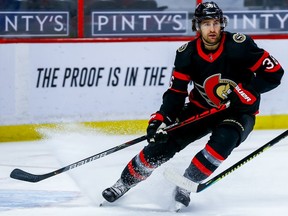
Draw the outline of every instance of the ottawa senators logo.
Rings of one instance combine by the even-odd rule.
[[[214,75],[209,77],[204,81],[203,86],[199,85],[200,84],[195,83],[195,86],[201,95],[207,102],[210,106],[217,107],[221,105],[226,98],[227,100],[227,96],[231,88],[231,87],[235,87],[237,84],[231,80],[227,79],[223,79],[221,78],[221,74],[216,74]]]
[[[178,48],[178,52],[182,52],[187,48],[188,44],[189,43],[186,43],[184,44]]]
[[[240,33],[237,33],[233,35],[233,39],[235,42],[240,43],[244,42],[246,40],[246,36],[245,35]]]

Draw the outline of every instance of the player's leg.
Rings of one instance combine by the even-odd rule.
[[[219,124],[213,131],[211,136],[208,142],[204,148],[194,156],[189,166],[185,171],[184,176],[194,182],[199,183],[210,176],[220,165],[231,153],[235,147],[245,140],[252,130],[255,123],[255,117],[248,115],[243,115],[237,118],[232,118],[226,119]],[[190,191],[177,187],[176,186],[175,200],[185,206],[188,206],[190,201]]]
[[[113,202],[125,194],[127,191],[140,182],[148,178],[156,168],[170,159],[178,152],[184,148],[190,143],[204,136],[210,132],[210,129],[206,127],[198,127],[201,120],[196,122],[199,124],[192,124],[187,127],[182,127],[174,131],[173,132],[166,143],[154,143],[149,144],[134,157],[131,159],[122,172],[120,179],[111,187],[104,190],[102,194],[105,199],[110,202]],[[191,131],[193,132],[191,136]]]
[[[102,194],[105,199],[110,202],[113,202],[122,196],[130,189],[136,185],[140,182],[148,178],[156,168],[174,156],[176,152],[180,150],[178,146],[172,143],[174,143],[170,138],[167,143],[159,143],[149,144],[135,156],[129,161],[122,172],[120,179],[111,187],[104,190]]]
[[[190,124],[177,129],[169,133],[169,138],[167,143],[153,143],[149,144],[138,154],[134,157],[130,161],[126,166],[122,172],[120,179],[111,187],[106,189],[102,193],[103,197],[109,202],[113,202],[122,196],[131,188],[136,185],[140,182],[148,178],[156,168],[173,157],[175,153],[185,148],[187,145],[211,132],[211,129],[217,121],[212,121],[212,119],[219,118],[217,114],[204,118]],[[204,110],[197,110],[197,108],[185,107],[182,112],[180,121],[184,119],[192,116],[196,114],[195,111],[202,113]]]

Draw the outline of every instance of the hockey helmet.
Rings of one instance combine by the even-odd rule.
[[[193,19],[192,20],[192,30],[195,31],[199,30],[200,29],[199,25],[203,20],[208,19],[219,19],[221,24],[221,28],[222,30],[226,27],[227,23],[227,21],[226,17],[223,16],[223,12],[215,2],[211,1],[212,2],[206,2],[198,4],[196,7]]]

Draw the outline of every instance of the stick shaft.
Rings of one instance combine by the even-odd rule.
[[[267,143],[250,154],[219,174],[207,181],[202,183],[198,183],[194,182],[189,179],[178,173],[176,169],[172,167],[168,168],[164,171],[164,175],[166,179],[178,186],[187,190],[197,193],[202,191],[206,189],[222,179],[233,172],[234,171],[253,159],[276,144],[280,141],[288,136],[288,130],[287,130],[282,133]]]
[[[96,154],[76,162],[49,173],[44,174],[40,175],[35,175],[24,171],[20,169],[15,169],[11,172],[10,177],[19,180],[31,182],[38,182],[40,181],[59,174],[78,167],[90,162],[108,155],[118,151],[127,147],[138,143],[146,139],[146,135],[142,136],[114,147],[102,152]]]
[[[91,156],[71,164],[57,170],[53,171],[52,172],[40,175],[32,174],[17,168],[12,171],[9,177],[19,180],[31,182],[38,182],[40,181],[59,174],[78,167],[88,163],[97,159],[101,158],[118,151],[143,141],[148,137],[145,135],[142,136],[114,147],[107,150]],[[183,126],[199,120],[206,117],[222,111],[229,107],[229,103],[225,104],[224,104],[218,108],[213,108],[202,113],[194,116],[182,122],[178,122],[168,126],[164,129],[168,132],[176,129]]]
[[[254,158],[270,148],[277,143],[288,136],[288,130],[287,130],[282,133],[267,143],[250,154],[244,158],[227,169],[214,177],[208,181],[204,183],[199,184],[198,189],[197,187],[197,192],[199,192],[207,188],[213,184],[220,180],[248,162]]]

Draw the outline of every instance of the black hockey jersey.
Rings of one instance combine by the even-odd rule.
[[[281,66],[273,56],[263,49],[259,48],[255,43],[252,38],[247,35],[237,33],[223,32],[220,44],[218,48],[212,52],[205,49],[201,39],[199,37],[194,40],[187,43],[180,47],[177,51],[174,65],[175,67],[171,79],[169,89],[163,94],[163,102],[160,111],[173,118],[176,117],[182,108],[188,95],[190,102],[204,109],[220,106],[226,98],[228,89],[230,89],[241,83],[247,85],[251,86],[254,90],[260,94],[271,90],[279,85],[284,72]],[[193,83],[193,89],[188,94],[188,87],[191,80]]]

